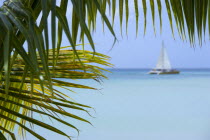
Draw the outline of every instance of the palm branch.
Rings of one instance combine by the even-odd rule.
[[[162,28],[162,20],[161,16],[164,3],[166,5],[169,21],[172,31],[172,35],[174,29],[173,20],[175,21],[177,30],[183,40],[188,37],[191,44],[195,43],[196,36],[201,43],[210,24],[210,2],[207,0],[151,0],[148,2],[145,0],[89,0],[61,0],[59,3],[54,0],[6,0],[4,4],[0,9],[0,74],[1,78],[0,85],[0,118],[1,123],[0,128],[0,135],[3,140],[3,134],[9,134],[13,140],[15,137],[13,131],[16,125],[20,126],[20,131],[25,130],[40,139],[44,139],[40,135],[36,133],[31,129],[27,127],[26,122],[40,126],[65,136],[67,135],[54,127],[37,120],[31,116],[35,112],[39,114],[45,115],[57,120],[77,130],[77,128],[47,112],[52,111],[55,113],[65,115],[89,123],[88,121],[84,119],[64,111],[61,107],[66,107],[86,112],[86,110],[91,107],[76,103],[66,99],[67,95],[56,89],[56,86],[64,88],[68,87],[72,87],[94,89],[94,88],[82,85],[71,83],[67,83],[57,78],[82,79],[100,79],[100,77],[104,77],[102,73],[103,69],[89,63],[98,63],[103,65],[110,66],[106,61],[108,56],[96,53],[92,37],[91,32],[96,30],[97,15],[101,15],[103,24],[107,26],[116,41],[115,33],[113,27],[116,17],[116,10],[119,9],[120,28],[123,29],[123,18],[125,17],[127,31],[128,26],[130,10],[135,10],[136,20],[136,33],[138,33],[138,28],[139,14],[143,12],[144,18],[144,30],[146,33],[147,17],[147,9],[151,9],[153,23],[155,31],[155,9],[158,9],[160,24]],[[84,39],[88,40],[92,48],[93,52],[78,50],[76,44],[80,41],[84,44]],[[61,45],[63,34],[64,32],[71,46],[71,50],[62,50]],[[67,18],[67,8],[72,8],[71,21],[71,28]],[[110,11],[111,16],[111,20],[106,16],[106,11]],[[144,9],[140,11],[139,6],[141,3]],[[129,8],[130,4],[134,4],[134,9]],[[67,7],[69,1],[73,7]],[[51,20],[49,22],[49,16],[51,16]]]
[[[94,65],[91,63],[100,64],[106,66],[112,66],[106,61],[110,58],[100,53],[95,53],[93,58],[93,52],[82,50],[77,50],[78,56],[80,57],[80,61],[77,59],[73,59],[74,54],[72,49],[64,50],[60,50],[56,65],[53,67],[53,50],[49,50],[48,63],[52,83],[53,91],[51,91],[51,87],[47,86],[49,81],[45,80],[42,80],[43,87],[41,86],[38,75],[32,74],[28,67],[25,63],[23,59],[18,55],[12,65],[9,79],[10,83],[8,93],[5,92],[6,84],[6,80],[4,74],[5,71],[3,71],[1,76],[0,97],[0,111],[1,109],[0,116],[0,129],[4,132],[9,134],[11,138],[15,139],[13,132],[16,124],[19,126],[19,134],[24,137],[24,130],[31,134],[39,139],[45,139],[34,131],[31,127],[28,127],[26,122],[29,122],[32,126],[34,124],[52,131],[59,134],[69,137],[69,136],[60,130],[55,127],[41,121],[33,117],[33,112],[41,115],[46,116],[72,128],[79,132],[79,131],[76,127],[60,118],[59,115],[63,115],[77,120],[85,122],[91,124],[87,120],[76,115],[65,111],[64,108],[68,108],[76,110],[85,112],[89,114],[87,109],[92,107],[69,100],[69,95],[62,92],[62,89],[67,89],[72,92],[72,88],[95,89],[95,88],[70,82],[65,82],[60,78],[71,79],[91,79],[100,80],[100,77],[105,78],[102,71],[107,71],[104,69]],[[40,73],[43,77],[43,79],[47,79],[46,78],[40,56],[38,54],[38,62]]]

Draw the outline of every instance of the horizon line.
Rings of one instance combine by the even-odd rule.
[[[188,68],[190,67],[186,68],[172,68],[175,69],[210,69],[210,67],[199,67],[201,68],[195,67]],[[154,69],[152,68],[104,68],[107,69]]]

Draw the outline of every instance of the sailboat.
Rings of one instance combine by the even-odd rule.
[[[164,46],[164,44],[163,44],[160,55],[158,61],[158,62],[155,69],[152,70],[148,73],[151,74],[179,74],[180,72],[180,71],[173,69],[172,68],[167,54],[166,49]]]

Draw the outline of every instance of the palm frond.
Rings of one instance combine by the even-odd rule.
[[[30,76],[32,74],[24,60],[20,55],[17,56],[11,68],[10,77],[10,84],[8,89],[8,93],[5,92],[6,86],[5,70],[4,69],[1,76],[0,95],[0,119],[1,123],[0,128],[3,132],[13,132],[15,124],[19,126],[21,133],[23,129],[34,136],[39,139],[44,139],[43,137],[36,133],[27,126],[27,122],[31,123],[52,131],[59,134],[69,137],[69,136],[60,130],[55,127],[48,124],[40,121],[36,118],[33,117],[32,112],[47,116],[57,121],[74,129],[79,132],[79,130],[73,125],[59,118],[57,115],[63,115],[81,121],[85,122],[90,124],[90,122],[74,114],[69,113],[64,110],[63,107],[72,109],[88,113],[87,109],[92,107],[68,100],[69,95],[62,93],[62,89],[70,88],[68,90],[74,90],[71,88],[95,89],[95,88],[70,82],[64,82],[59,78],[72,79],[96,79],[100,80],[100,77],[107,78],[102,74],[104,69],[92,64],[99,64],[107,66],[113,66],[106,61],[110,58],[109,57],[98,53],[97,52],[93,58],[93,52],[81,50],[77,50],[78,55],[81,60],[73,59],[74,55],[74,50],[60,50],[56,65],[54,65],[53,59],[53,49],[49,50],[49,55],[48,64],[50,73],[49,74],[52,79],[53,95],[49,86],[46,86],[49,82],[46,77],[43,66],[41,58],[37,53],[37,60],[39,67],[38,67],[40,72],[39,74],[43,76],[44,92],[43,92],[38,75]],[[48,112],[52,112],[56,115],[54,115]],[[81,66],[80,60],[83,64]],[[84,73],[84,67],[86,71]],[[17,121],[20,119],[22,121]]]

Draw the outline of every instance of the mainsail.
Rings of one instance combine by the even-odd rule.
[[[164,45],[161,50],[160,56],[159,57],[158,62],[156,66],[156,69],[167,69],[167,70],[171,69],[171,65],[165,48]]]

